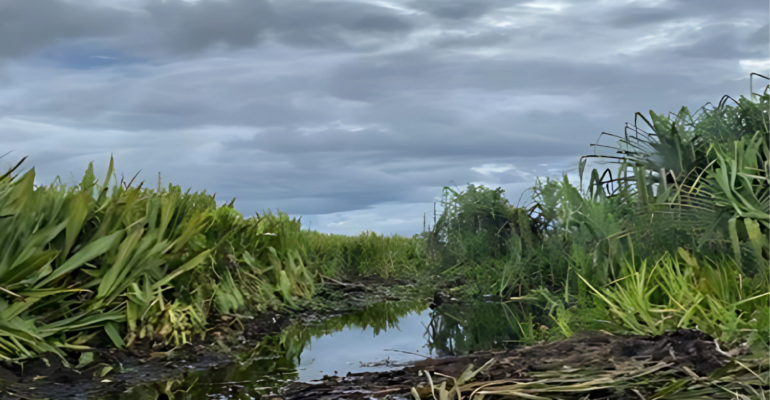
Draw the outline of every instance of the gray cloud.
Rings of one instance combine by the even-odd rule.
[[[648,7],[632,6],[630,7],[619,7],[609,14],[608,23],[615,28],[624,28],[628,29],[637,28],[648,25],[658,24],[677,19],[679,16],[670,8],[665,6],[660,8],[654,7]]]
[[[126,28],[126,22],[119,11],[110,8],[65,2],[58,0],[25,0],[23,1],[6,1],[0,2],[0,58],[21,56],[57,43],[84,38],[94,38],[118,35]]]
[[[145,7],[152,19],[152,26],[159,29],[166,44],[171,49],[184,52],[199,51],[216,44],[222,44],[237,48],[254,46],[258,41],[259,37],[271,24],[274,17],[272,7],[267,0],[241,0],[188,2],[181,0],[153,0]]]
[[[344,2],[306,2],[290,1],[276,5],[277,16],[275,26],[276,37],[281,43],[302,47],[318,47],[344,49],[375,49],[388,42],[402,39],[412,31],[413,25],[410,16],[396,13],[391,10],[381,7],[364,3]]]
[[[558,5],[537,2],[392,0],[388,2],[343,1],[123,0],[115,3],[32,1],[0,4],[0,19],[9,18],[2,8],[28,24],[0,24],[0,76],[5,90],[0,93],[0,154],[13,149],[11,158],[29,155],[43,183],[57,175],[77,177],[91,159],[103,168],[111,152],[126,176],[142,170],[141,177],[154,184],[158,170],[166,181],[218,193],[218,199],[238,197],[236,204],[247,214],[271,207],[310,216],[319,229],[351,233],[362,226],[355,218],[372,219],[369,228],[386,232],[414,233],[422,224],[420,207],[429,207],[443,186],[473,182],[505,187],[514,201],[539,176],[558,175],[571,169],[603,131],[620,133],[636,111],[672,112],[683,105],[696,108],[727,93],[735,97],[748,92],[748,73],[763,66],[769,55],[766,17],[769,5],[756,2],[733,8],[722,1],[705,0],[696,7],[681,1],[615,3],[586,0]],[[33,35],[30,41],[10,39],[11,35]],[[65,17],[55,21],[47,6]],[[38,32],[26,27],[43,24]]]
[[[478,18],[488,13],[500,8],[512,6],[520,2],[486,0],[482,0],[471,2],[450,2],[438,0],[410,1],[408,4],[418,10],[426,12],[441,19],[456,20],[471,19]]]
[[[726,24],[719,24],[705,27],[706,34],[698,35],[696,40],[691,44],[679,46],[675,49],[682,55],[693,58],[732,59],[759,58],[766,54],[768,50],[768,42],[763,46],[753,44],[751,39],[745,41],[740,38],[734,25]]]
[[[770,24],[765,24],[765,25],[756,30],[748,39],[746,42],[749,45],[756,46],[767,50],[768,46],[768,43],[770,43]]]

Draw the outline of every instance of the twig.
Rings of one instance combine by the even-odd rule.
[[[356,284],[350,284],[341,282],[325,276],[324,275],[320,275],[322,279],[325,279],[332,282],[342,286],[347,286],[345,287],[352,286],[362,286],[364,285]]]
[[[11,291],[0,286],[0,291],[4,292],[15,297],[20,298],[21,298],[21,296]]]
[[[414,355],[426,358],[426,359],[430,359],[431,357],[423,355],[416,353],[409,352],[400,350],[389,349],[385,349],[385,351],[390,351],[399,352],[407,354]]]

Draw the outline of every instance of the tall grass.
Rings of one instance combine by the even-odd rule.
[[[626,273],[625,278],[601,291],[588,284],[590,288],[608,307],[611,313],[636,334],[657,335],[669,330],[686,327],[696,327],[710,334],[729,346],[737,344],[742,340],[749,340],[757,354],[766,354],[769,349],[766,343],[770,334],[770,309],[768,303],[768,282],[758,276],[746,277],[737,263],[728,259],[698,261],[681,248],[678,256],[667,254],[651,265],[647,260],[642,260],[639,265],[625,265]]]
[[[767,90],[755,99],[724,97],[717,106],[707,105],[693,114],[686,108],[668,116],[651,112],[649,119],[637,113],[637,119],[646,125],[632,124],[623,136],[604,134],[617,140],[612,154],[587,156],[579,162],[581,176],[590,157],[615,163],[618,170],[591,170],[584,189],[565,178],[537,181],[532,204],[524,208],[511,207],[501,191],[471,185],[464,191],[445,189],[444,211],[427,240],[435,264],[444,274],[459,274],[474,283],[478,292],[520,296],[548,292],[549,308],[556,298],[563,308],[595,304],[589,298],[595,296],[599,307],[607,307],[625,329],[638,333],[652,334],[679,327],[698,327],[731,345],[748,336],[767,344],[768,301],[770,208],[770,149],[768,145],[770,96]],[[569,327],[560,323],[561,330],[570,333]]]
[[[379,235],[373,232],[364,232],[357,236],[349,236],[321,233],[314,231],[303,231],[303,242],[306,249],[308,259],[317,271],[329,277],[359,276],[403,277],[416,275],[426,270],[429,261],[423,243],[419,240],[396,235],[390,236]]]
[[[28,357],[45,352],[83,351],[108,342],[123,349],[141,341],[164,342],[178,345],[190,341],[194,335],[204,334],[213,315],[255,313],[280,304],[294,305],[299,298],[311,297],[321,274],[331,278],[349,275],[409,276],[426,269],[427,257],[420,240],[397,236],[387,237],[368,232],[354,238],[302,230],[300,221],[281,213],[266,212],[247,219],[233,208],[233,203],[218,207],[214,195],[184,192],[177,186],[149,188],[116,179],[112,160],[105,178],[98,182],[90,165],[79,185],[67,186],[57,180],[49,186],[35,186],[35,169],[20,175],[13,175],[20,165],[0,177],[0,361]]]
[[[90,165],[79,185],[69,187],[57,181],[48,186],[35,186],[34,168],[19,177],[11,171],[0,178],[0,359],[22,358],[49,351],[63,356],[65,350],[83,350],[108,338],[117,347],[129,346],[138,340],[161,340],[179,344],[190,340],[193,334],[204,332],[207,318],[213,313],[229,313],[245,309],[260,309],[279,302],[291,303],[297,298],[313,294],[314,276],[307,268],[300,250],[300,223],[283,215],[269,214],[246,220],[230,206],[217,207],[214,197],[203,193],[183,192],[178,186],[158,187],[153,190],[114,180],[112,161],[105,179],[98,183]]]

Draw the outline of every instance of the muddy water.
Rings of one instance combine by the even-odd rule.
[[[499,348],[513,345],[519,338],[517,331],[520,325],[515,319],[511,309],[505,305],[486,303],[470,305],[444,304],[436,310],[425,309],[425,302],[384,302],[369,307],[358,313],[316,320],[302,321],[288,328],[280,335],[267,338],[252,350],[238,356],[238,361],[216,368],[188,373],[183,377],[133,388],[119,395],[103,396],[102,399],[132,400],[165,398],[192,399],[258,399],[277,390],[291,381],[312,382],[326,375],[338,376],[365,371],[387,371],[424,358],[464,354],[475,351]]]

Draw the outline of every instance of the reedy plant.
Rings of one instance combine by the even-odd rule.
[[[697,328],[711,335],[729,346],[735,345],[741,340],[748,338],[754,347],[755,354],[765,354],[767,350],[767,338],[770,334],[770,309],[768,302],[770,295],[765,281],[745,276],[738,264],[726,258],[716,261],[695,259],[689,252],[680,248],[677,256],[666,254],[652,266],[644,259],[637,265],[627,264],[625,277],[605,288],[596,288],[584,281],[598,297],[607,304],[611,313],[618,319],[623,327],[636,334],[653,335],[680,328]]]
[[[328,234],[307,230],[302,232],[301,239],[306,252],[307,258],[313,269],[328,277],[362,276],[402,277],[415,275],[425,271],[429,261],[422,241],[415,238],[410,238],[397,235],[387,236],[367,231],[355,236]]]
[[[540,220],[531,216],[534,210],[512,206],[504,196],[504,191],[500,188],[494,190],[481,186],[469,185],[465,191],[458,191],[451,188],[444,188],[443,211],[432,230],[426,235],[427,249],[436,268],[444,274],[455,273],[462,273],[471,277],[480,290],[493,289],[501,294],[523,289],[519,285],[529,285],[532,276],[540,276],[540,271],[528,268],[534,264],[532,257],[541,246],[541,235],[543,227]]]
[[[117,185],[110,191],[107,185],[113,173],[112,162],[104,185],[97,185],[92,166],[88,169],[80,185],[70,189],[58,182],[48,187],[34,187],[34,169],[15,180],[8,178],[0,183],[0,212],[4,217],[0,222],[0,235],[4,235],[0,277],[0,284],[5,295],[0,304],[1,323],[17,329],[0,333],[0,340],[5,344],[0,357],[31,356],[44,350],[62,354],[59,348],[80,348],[89,331],[102,328],[117,346],[123,345],[119,327],[132,318],[127,309],[132,300],[121,297],[132,284],[139,283],[147,296],[155,298],[168,289],[173,278],[195,267],[209,254],[205,251],[193,254],[187,248],[187,242],[204,227],[206,215],[188,216],[179,212],[179,193],[160,195],[138,188],[130,188]]]
[[[0,360],[27,357],[49,351],[64,356],[64,350],[85,350],[104,333],[118,347],[130,345],[137,339],[166,340],[180,344],[189,340],[193,334],[203,332],[213,300],[219,313],[234,312],[246,306],[260,307],[274,299],[290,302],[294,296],[307,296],[312,293],[313,277],[304,267],[298,240],[300,223],[275,214],[258,220],[232,217],[232,207],[217,208],[214,197],[201,193],[183,193],[179,187],[148,189],[122,182],[110,185],[114,170],[112,160],[103,183],[98,183],[90,165],[80,185],[68,187],[57,181],[47,187],[34,187],[34,168],[19,177],[9,172],[0,178],[0,336]],[[251,276],[259,289],[234,302],[223,294],[252,288],[244,276]],[[223,259],[242,261],[250,267],[229,270]],[[268,240],[264,240],[260,226],[263,220],[270,220]]]
[[[750,265],[768,257],[767,235],[770,229],[770,171],[768,141],[770,121],[767,114],[770,107],[770,94],[766,91],[755,100],[742,97],[737,101],[725,95],[716,107],[708,104],[692,115],[686,107],[670,117],[650,112],[650,120],[638,113],[636,122],[626,129],[626,133],[614,147],[618,155],[588,156],[613,159],[621,165],[617,179],[599,177],[595,170],[591,182],[592,190],[604,191],[612,187],[611,195],[618,195],[617,189],[624,191],[623,195],[638,205],[641,213],[653,215],[637,221],[656,221],[652,223],[638,223],[632,228],[641,236],[659,239],[650,243],[650,247],[664,247],[666,242],[675,244],[666,251],[674,251],[677,245],[708,255],[731,250],[737,262],[748,256]],[[637,120],[643,120],[649,128],[643,129]],[[636,241],[644,246],[645,241]]]
[[[586,304],[586,293],[598,292],[626,328],[638,333],[652,334],[679,327],[697,325],[729,345],[749,336],[756,342],[767,343],[767,335],[752,321],[767,319],[759,296],[765,296],[768,276],[770,209],[770,147],[767,142],[770,135],[770,95],[767,90],[753,99],[724,97],[717,106],[707,105],[693,114],[686,108],[668,116],[651,112],[649,118],[637,113],[637,118],[648,125],[645,131],[638,122],[628,127],[624,136],[616,136],[615,154],[584,157],[580,162],[581,186],[575,187],[568,179],[539,181],[534,189],[534,205],[527,209],[535,245],[523,241],[525,229],[513,230],[513,235],[501,228],[511,220],[502,191],[469,186],[466,192],[445,190],[445,210],[428,239],[429,249],[435,249],[443,271],[464,274],[485,291],[492,289],[502,297],[518,292],[521,297],[544,289],[564,298],[563,309],[568,311],[577,293],[577,304]],[[587,159],[593,157],[618,163],[618,172],[593,170],[584,190],[582,180]],[[741,291],[721,281],[745,283]]]

